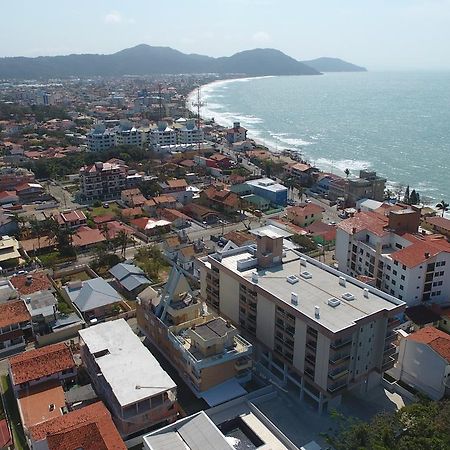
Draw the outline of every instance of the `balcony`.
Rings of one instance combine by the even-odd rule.
[[[329,364],[334,365],[335,365],[342,362],[347,360],[350,359],[350,354],[348,353],[337,353],[335,354],[331,354],[329,358]]]
[[[235,368],[237,371],[241,371],[252,368],[253,363],[251,357],[245,357],[238,359],[235,363]]]
[[[392,331],[388,333],[385,338],[385,342],[391,342],[397,339],[397,333]]]
[[[385,371],[393,367],[395,362],[395,358],[392,356],[388,356],[388,358],[384,358],[383,361],[382,367],[382,371]]]
[[[333,393],[335,393],[343,389],[347,386],[347,383],[345,382],[337,382],[339,383],[334,383],[330,384],[327,388],[328,392]]]
[[[333,349],[337,349],[342,348],[348,345],[351,345],[352,341],[352,338],[349,338],[345,339],[340,339],[335,341],[330,344],[330,347]]]
[[[393,328],[398,326],[402,323],[401,322],[398,318],[393,317],[395,318],[388,319],[388,323],[387,324],[388,328]]]
[[[348,374],[349,372],[348,367],[346,366],[342,366],[328,373],[328,377],[334,381]]]
[[[306,347],[314,351],[315,352],[317,347],[317,343],[313,341],[308,340],[306,344]]]
[[[394,355],[396,352],[397,348],[395,344],[390,344],[384,348],[383,356],[385,357]]]

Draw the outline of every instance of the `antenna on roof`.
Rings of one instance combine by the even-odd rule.
[[[197,123],[198,143],[198,148],[199,152],[201,151],[200,131],[201,117],[200,112],[202,107],[207,105],[205,101],[204,103],[201,99],[200,84],[197,88],[197,100],[191,103],[193,104],[191,105],[197,108]]]

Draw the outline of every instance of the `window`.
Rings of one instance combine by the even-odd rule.
[[[387,265],[387,270],[391,271],[389,270],[391,270],[391,266],[389,265]]]
[[[406,270],[406,265],[403,264],[402,266],[402,270]]]
[[[405,280],[405,275],[401,275],[401,280]]]
[[[404,290],[404,286],[402,285],[400,285],[400,290]]]
[[[397,275],[397,271],[395,270],[393,270],[393,275],[397,276],[395,275]]]
[[[394,265],[397,266],[398,266],[398,261],[394,261]]]

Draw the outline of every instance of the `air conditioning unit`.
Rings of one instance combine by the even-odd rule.
[[[330,306],[334,308],[340,305],[341,301],[339,299],[332,297],[333,298],[329,298],[327,302],[329,306]]]
[[[350,301],[355,299],[354,295],[349,292],[347,292],[342,295],[343,300]]]
[[[312,274],[310,272],[306,271],[302,271],[300,274],[302,278],[306,279],[310,279],[312,278]]]
[[[297,276],[293,275],[289,275],[288,277],[287,275],[287,279],[286,277],[288,283],[293,284],[297,283],[299,280],[299,278]]]

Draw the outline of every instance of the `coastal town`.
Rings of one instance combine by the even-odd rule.
[[[450,224],[448,199],[435,199],[426,205],[414,186],[394,186],[374,170],[324,172],[296,150],[268,148],[253,138],[237,116],[230,127],[203,116],[201,86],[218,80],[218,75],[187,75],[102,77],[0,82],[0,373],[1,379],[0,448],[40,450],[113,450],[342,449],[343,419],[354,418],[367,424],[381,412],[393,424],[425,399],[436,408],[431,423],[450,411],[447,399],[450,392]]]

